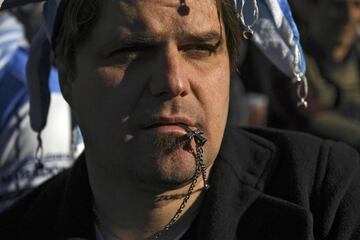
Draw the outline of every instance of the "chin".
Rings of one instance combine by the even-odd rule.
[[[195,173],[196,166],[196,162],[192,147],[188,141],[184,138],[184,134],[174,133],[168,133],[166,134],[147,134],[137,138],[135,137],[133,142],[130,148],[128,148],[131,158],[132,159],[127,158],[132,174],[136,180],[143,186],[161,191],[174,189],[190,183]]]
[[[137,174],[138,178],[143,184],[162,189],[170,189],[180,187],[189,183],[194,175],[196,166],[195,161],[193,154],[186,151],[182,149],[178,149],[170,153],[161,154],[156,156],[151,160],[142,168],[137,170]]]

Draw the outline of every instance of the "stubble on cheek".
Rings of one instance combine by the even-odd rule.
[[[195,170],[195,159],[191,151],[190,141],[186,140],[185,134],[183,135],[172,133],[167,134],[160,134],[153,136],[151,145],[152,151],[149,159],[146,160],[142,168],[137,168],[137,175],[140,181],[147,183],[163,186],[179,186],[191,180]]]
[[[165,155],[170,154],[175,151],[179,149],[184,149],[188,147],[189,143],[184,135],[174,134],[176,133],[171,133],[167,134],[160,134],[154,137],[153,146],[157,151],[156,155],[160,155],[165,154]]]

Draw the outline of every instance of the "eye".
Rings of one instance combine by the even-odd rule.
[[[217,45],[205,44],[196,44],[192,45],[187,45],[180,48],[178,49],[181,51],[187,56],[191,58],[198,59],[209,57],[213,55],[215,53],[218,46]]]
[[[130,46],[117,49],[114,50],[109,53],[107,57],[111,59],[115,58],[124,61],[130,61],[136,58],[149,52],[153,49],[151,46],[145,45],[137,45],[135,46]]]

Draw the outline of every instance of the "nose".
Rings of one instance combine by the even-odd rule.
[[[154,68],[153,68],[151,77],[149,85],[150,92],[153,96],[170,98],[179,97],[183,97],[188,95],[190,89],[190,85],[187,72],[186,74],[186,64],[183,59],[180,52],[178,50],[177,46],[173,46],[169,45],[161,49],[158,54],[153,63]]]

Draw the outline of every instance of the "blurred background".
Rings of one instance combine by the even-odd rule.
[[[31,41],[38,29],[42,20],[41,13],[43,4],[30,4],[23,7],[7,11],[0,11],[0,213],[24,196],[37,186],[64,170],[70,167],[83,148],[82,138],[79,130],[76,126],[69,107],[61,95],[59,85],[57,72],[54,67],[51,71],[49,85],[51,92],[51,102],[46,127],[42,132],[40,136],[31,129],[29,115],[29,97],[25,70],[28,57],[29,46]]]
[[[246,111],[248,116],[246,125],[253,126],[263,126],[307,132],[325,138],[344,141],[360,151],[360,91],[359,54],[360,46],[359,42],[360,32],[360,0],[289,0],[301,37],[301,41],[307,62],[307,77],[309,84],[309,107],[305,109],[297,107],[296,89],[289,79],[273,66],[251,42],[246,41],[247,50],[239,65],[239,74],[245,91]]]

